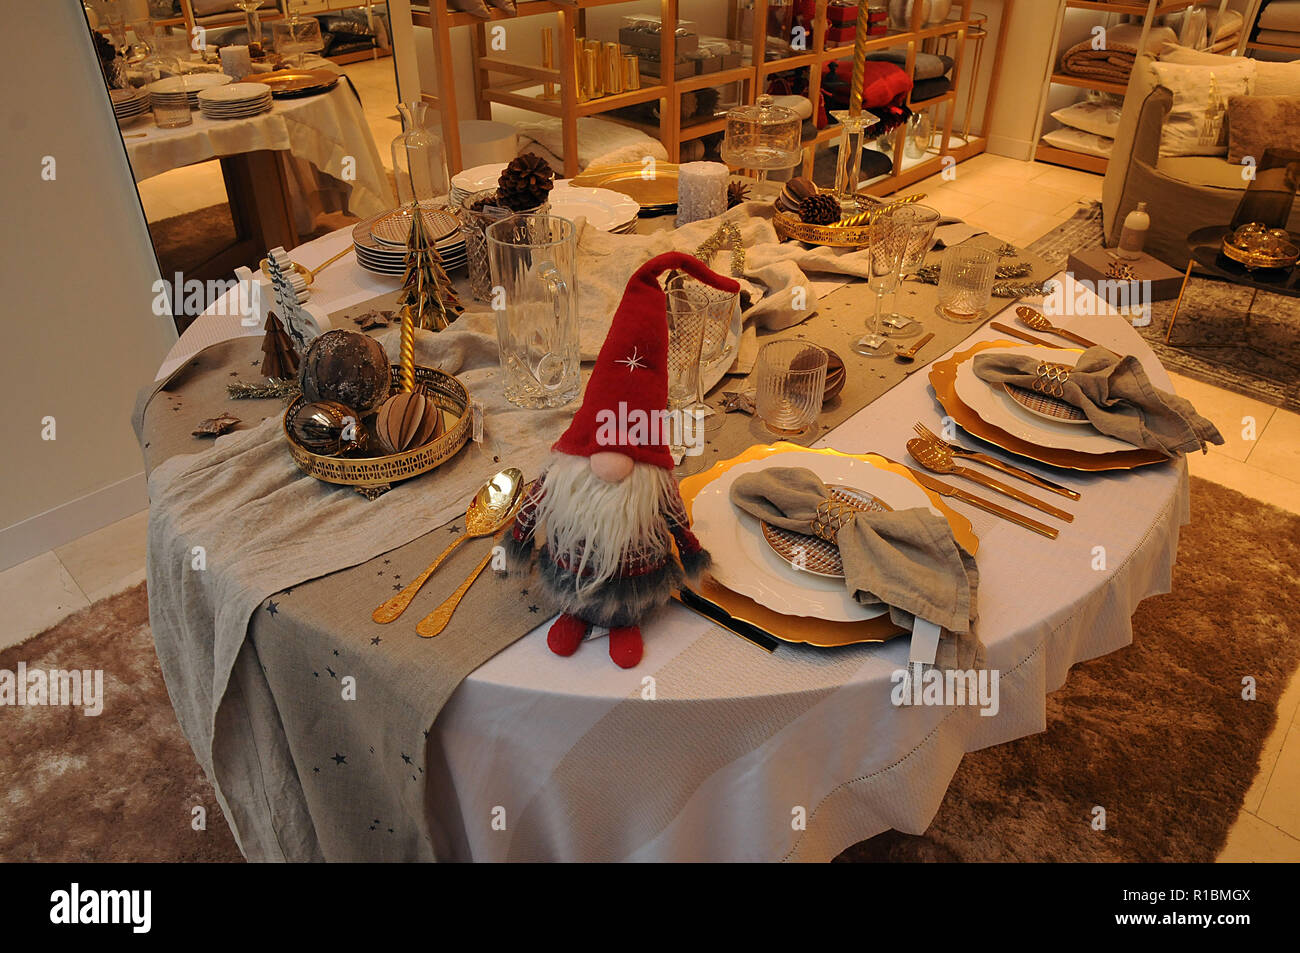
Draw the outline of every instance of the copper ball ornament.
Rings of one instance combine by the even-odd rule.
[[[358,414],[349,407],[336,401],[316,401],[300,404],[289,418],[289,430],[298,443],[311,452],[326,455],[364,451],[368,443],[367,435]]]
[[[422,446],[444,433],[444,423],[441,409],[436,402],[428,397],[420,387],[413,392],[400,392],[391,396],[381,405],[374,422],[374,430],[380,446],[388,453],[393,454]]]
[[[299,384],[307,402],[335,401],[353,409],[362,416],[372,412],[387,398],[392,388],[392,374],[388,358],[383,348],[375,339],[356,331],[338,329],[325,332],[312,341],[302,359],[299,371]]]

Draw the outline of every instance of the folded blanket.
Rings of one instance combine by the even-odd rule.
[[[1073,368],[1050,365],[1033,356],[1003,352],[977,354],[973,367],[976,377],[994,384],[1006,383],[1048,394],[1081,409],[1098,431],[1145,449],[1159,450],[1169,456],[1199,448],[1206,452],[1206,442],[1222,445],[1225,441],[1213,423],[1198,414],[1188,400],[1154,387],[1136,357],[1120,356],[1101,346],[1086,350]]]
[[[1300,0],[1274,0],[1260,12],[1257,23],[1261,30],[1273,30],[1295,32],[1300,32]]]
[[[1105,31],[1103,49],[1094,49],[1096,40],[1092,37],[1073,46],[1061,57],[1061,69],[1065,73],[1117,82],[1127,82],[1136,58],[1142,30],[1140,24],[1120,24]],[[1166,43],[1177,41],[1177,34],[1170,28],[1161,26],[1150,29],[1144,51],[1156,52]]]
[[[974,558],[957,543],[946,520],[923,507],[881,512],[863,511],[833,503],[823,481],[808,469],[775,467],[737,477],[729,493],[733,503],[744,511],[775,526],[829,540],[837,545],[844,566],[845,583],[857,602],[865,606],[887,607],[894,623],[910,629],[916,616],[944,628],[936,664],[946,668],[970,668],[982,665],[982,648],[971,631],[976,615],[978,572]]]
[[[1286,46],[1300,47],[1300,32],[1288,30],[1262,30],[1257,33],[1256,38],[1258,42]]]

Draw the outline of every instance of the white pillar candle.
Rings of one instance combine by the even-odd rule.
[[[682,225],[723,214],[727,208],[727,189],[730,173],[726,165],[716,162],[697,161],[680,164],[678,172],[678,215],[675,224]]]
[[[251,59],[249,47],[245,45],[221,47],[219,52],[222,71],[238,83],[251,72]]]

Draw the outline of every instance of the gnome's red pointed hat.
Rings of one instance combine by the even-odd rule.
[[[668,333],[665,296],[657,276],[676,268],[710,286],[733,294],[740,289],[737,281],[718,275],[695,257],[678,251],[658,255],[641,266],[630,278],[596,362],[581,405],[572,422],[552,449],[571,455],[588,457],[599,452],[619,452],[639,461],[671,469],[673,462],[660,427],[637,425],[637,421],[658,421],[654,415],[667,409],[667,384]]]

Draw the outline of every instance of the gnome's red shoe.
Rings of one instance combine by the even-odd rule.
[[[626,669],[634,667],[641,661],[643,653],[643,642],[639,627],[635,626],[624,627],[611,629],[609,633],[609,655],[614,662],[621,667]]]
[[[584,638],[589,627],[586,622],[572,615],[566,614],[561,614],[549,629],[547,640],[548,646],[553,653],[562,656],[571,656],[577,649]]]

